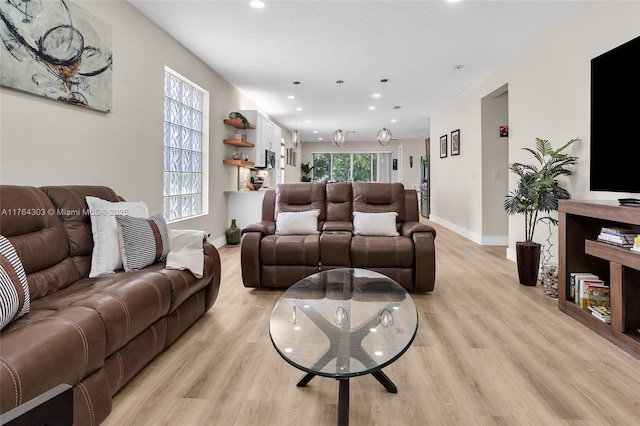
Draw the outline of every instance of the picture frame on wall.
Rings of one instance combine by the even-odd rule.
[[[451,154],[452,156],[461,154],[460,153],[460,129],[458,129],[451,132]]]
[[[448,146],[447,141],[448,136],[445,134],[440,137],[440,158],[444,158],[447,157]]]

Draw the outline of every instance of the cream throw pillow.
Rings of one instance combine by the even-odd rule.
[[[303,235],[318,234],[318,218],[321,211],[318,209],[299,212],[279,212],[276,221],[276,234],[281,235]]]
[[[147,218],[149,215],[146,203],[142,202],[111,202],[95,197],[87,196],[86,199],[90,212],[91,220],[91,225],[94,243],[91,262],[91,268],[89,277],[96,277],[102,275],[113,273],[123,268],[118,236],[118,229],[116,219],[116,215],[128,215],[134,217],[142,217]]]
[[[397,213],[395,212],[372,213],[358,212],[354,212],[353,215],[354,234],[366,236],[398,236],[399,234],[396,227],[396,221]]]

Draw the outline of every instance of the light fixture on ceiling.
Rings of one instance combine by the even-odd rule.
[[[390,142],[392,137],[392,133],[391,132],[388,128],[384,127],[378,131],[376,138],[379,144],[383,146],[387,146]],[[389,79],[381,79],[382,87],[382,91],[384,94],[384,84],[389,81],[387,80]]]
[[[295,130],[291,133],[291,142],[293,146],[297,148],[298,146],[301,142],[301,140],[299,132],[297,128],[298,120],[298,112],[301,108],[296,108],[295,126]],[[295,99],[299,98],[298,97],[297,95],[297,91],[298,85],[301,83],[298,81],[294,81],[293,83],[295,87]]]
[[[265,7],[265,3],[263,1],[259,0],[254,0],[250,2],[250,6],[257,9],[260,9]]]
[[[341,129],[339,124],[339,128],[333,133],[333,142],[335,146],[339,148],[344,147],[347,141],[347,134]],[[335,82],[338,84],[338,99],[340,102],[340,87],[344,82],[343,80],[339,80]]]

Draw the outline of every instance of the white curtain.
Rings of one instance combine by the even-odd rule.
[[[389,153],[378,153],[377,170],[377,182],[391,182],[392,170],[392,155],[389,151]]]

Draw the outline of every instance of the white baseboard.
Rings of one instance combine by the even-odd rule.
[[[209,239],[209,243],[210,242],[217,248],[219,248],[227,244],[225,235],[224,236],[213,239]]]
[[[468,230],[431,214],[429,218],[432,221],[451,230],[464,237],[480,245],[497,246],[508,246],[509,242],[508,236],[483,236]]]

